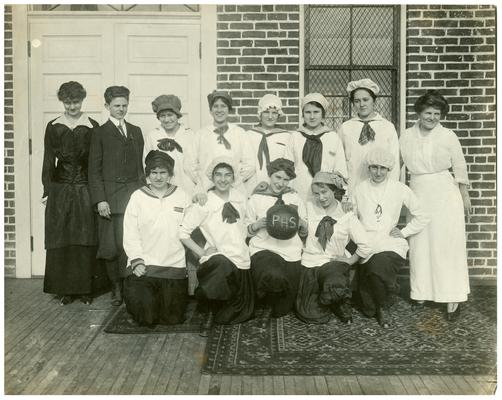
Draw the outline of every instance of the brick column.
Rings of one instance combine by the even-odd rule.
[[[496,276],[496,88],[495,83],[496,73],[495,68],[496,64],[495,7],[478,5],[422,5],[424,6],[407,6],[407,127],[414,123],[413,105],[416,99],[429,89],[437,89],[446,97],[450,105],[450,112],[443,125],[455,131],[460,140],[468,166],[469,176],[471,183],[470,195],[475,212],[466,225],[467,235],[468,262],[471,276]]]
[[[228,90],[234,99],[235,113],[230,120],[246,128],[258,123],[257,105],[260,98],[267,93],[275,94],[281,98],[285,115],[279,122],[291,129],[298,126],[299,71],[299,5],[219,5],[217,9],[217,74],[218,88]]]

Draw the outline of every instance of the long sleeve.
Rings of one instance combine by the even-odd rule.
[[[51,127],[50,122],[46,128],[45,132],[44,141],[44,154],[42,170],[43,196],[41,197],[48,197],[49,187],[52,182],[55,171],[55,164],[56,158],[55,154],[54,149],[51,142]]]
[[[140,233],[138,217],[139,205],[136,197],[133,195],[130,200],[125,211],[123,227],[123,247],[125,252],[130,260],[144,259],[145,257],[144,250],[142,246]]]
[[[92,203],[96,204],[102,201],[106,201],[103,174],[103,150],[101,140],[101,132],[95,127],[92,131],[90,148],[89,153],[88,173],[89,189]]]
[[[404,192],[404,203],[412,217],[412,218],[408,223],[401,231],[404,237],[406,238],[419,232],[423,230],[430,220],[429,216],[424,210],[415,194],[408,187],[403,185],[402,187]]]
[[[400,171],[401,173],[400,164],[400,152],[399,139],[397,133],[393,124],[389,123],[392,127],[392,132],[388,132],[391,133],[389,146],[388,150],[393,154],[395,162],[394,167],[389,173],[389,178],[398,181],[400,180]],[[390,131],[390,126],[389,129]]]
[[[249,140],[244,130],[241,135],[242,141],[241,166],[241,172],[240,170],[242,181],[244,182],[250,179],[256,172],[256,167],[254,155],[250,149],[252,149],[252,145]]]
[[[458,183],[469,185],[469,182],[466,162],[462,150],[460,143],[454,132],[451,132],[450,141],[451,162],[455,180]]]
[[[257,221],[258,217],[255,209],[254,204],[255,199],[252,196],[248,201],[247,203],[246,210],[245,225],[249,225]]]
[[[183,161],[183,169],[185,173],[195,185],[198,183],[197,164],[197,149],[198,137],[196,133],[192,133],[192,140],[186,142],[184,146],[183,153],[184,154]]]
[[[340,140],[339,136],[335,133],[337,139],[336,142],[337,143],[335,151],[335,157],[334,170],[338,172],[343,175],[344,178],[348,178],[348,174],[346,158],[342,140]]]
[[[357,246],[356,253],[362,258],[366,258],[370,256],[373,250],[369,243],[370,243],[368,235],[366,231],[361,223],[354,214],[350,219],[349,224],[349,237]]]
[[[138,136],[138,148],[137,152],[138,172],[138,180],[139,180],[145,184],[146,184],[146,177],[145,175],[143,161],[144,143],[143,132],[142,134],[141,128],[137,127],[138,133],[137,138]]]
[[[179,235],[180,239],[189,239],[192,232],[198,227],[202,224],[206,216],[206,214],[200,205],[196,204],[192,204],[186,209],[182,223],[179,229]]]

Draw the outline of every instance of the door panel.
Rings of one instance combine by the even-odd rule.
[[[116,45],[116,63],[122,67],[117,69],[116,81],[127,86],[131,91],[131,102],[128,115],[130,122],[140,126],[145,133],[157,126],[159,123],[152,111],[151,102],[158,96],[162,94],[174,94],[181,98],[182,106],[183,122],[188,126],[198,130],[200,123],[200,63],[198,45],[200,38],[200,23],[188,24],[157,23],[153,24],[123,23],[115,25],[115,42],[123,45]]]

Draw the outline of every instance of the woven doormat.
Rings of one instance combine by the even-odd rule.
[[[242,324],[230,326],[212,326],[206,349],[206,361],[202,372],[214,374],[279,375],[372,375],[461,374],[471,375],[496,373],[496,289],[483,286],[470,295],[467,303],[462,304],[462,312],[457,322],[447,322],[444,317],[444,307],[430,306],[419,312],[413,312],[408,302],[400,297],[392,309],[393,323],[390,329],[382,329],[374,319],[368,319],[355,310],[353,324],[348,326],[335,319],[324,325],[307,324],[300,321],[292,313],[280,318],[270,318],[266,309],[259,309],[255,319]]]
[[[153,334],[164,333],[201,332],[209,328],[210,323],[210,313],[203,311],[197,307],[197,302],[194,300],[190,300],[185,314],[186,318],[182,324],[170,325],[157,325],[152,328],[144,326],[140,326],[135,322],[127,311],[125,305],[113,310],[104,329],[104,332],[118,334],[144,334],[153,333]]]

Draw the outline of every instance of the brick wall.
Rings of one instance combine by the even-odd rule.
[[[6,5],[4,9],[4,254],[5,276],[15,276],[15,218],[14,195],[14,148],[13,125],[13,101],[12,48],[12,6]]]
[[[282,99],[285,116],[280,119],[279,123],[289,128],[298,127],[299,71],[299,5],[219,5],[217,9],[217,88],[229,91],[234,100],[235,112],[231,120],[246,128],[258,123],[257,108],[259,99],[266,93],[274,93]]]
[[[450,112],[443,125],[455,131],[461,142],[467,162],[471,184],[470,196],[475,212],[469,219],[466,227],[467,233],[468,262],[472,276],[496,276],[496,109],[495,62],[496,32],[495,7],[475,5],[451,6],[437,5],[407,6],[407,127],[414,123],[413,106],[416,99],[428,89],[438,89],[450,102]]]

